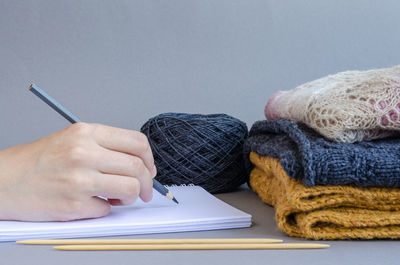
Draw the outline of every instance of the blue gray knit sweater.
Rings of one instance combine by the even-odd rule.
[[[244,147],[244,154],[248,168],[250,168],[249,154],[251,150],[260,155],[279,158],[282,166],[290,177],[297,179],[302,179],[305,186],[324,185],[353,185],[361,187],[373,186],[386,187],[400,187],[400,139],[386,139],[367,142],[349,143],[338,143],[330,142],[314,131],[304,125],[287,120],[280,119],[271,121],[259,121],[253,125]]]

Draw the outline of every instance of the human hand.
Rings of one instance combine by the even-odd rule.
[[[152,199],[152,179],[156,174],[153,156],[146,136],[139,132],[111,127],[98,124],[76,123],[60,131],[31,143],[13,147],[0,151],[0,220],[43,221],[64,221],[105,216],[110,212],[110,205],[127,205],[133,203],[139,195],[143,201],[147,202]],[[103,199],[98,196],[109,199]]]

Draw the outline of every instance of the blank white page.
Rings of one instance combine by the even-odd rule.
[[[140,200],[131,206],[126,206],[112,207],[111,212],[108,216],[102,218],[81,220],[65,222],[32,222],[0,221],[0,241],[9,241],[34,238],[67,238],[103,236],[137,234],[192,231],[248,227],[251,225],[251,216],[225,203],[198,186],[170,187],[169,188],[179,202],[178,205],[154,191],[154,197],[151,202],[145,203]]]

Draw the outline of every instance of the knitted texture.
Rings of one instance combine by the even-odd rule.
[[[295,179],[301,179],[305,185],[311,187],[315,185],[353,185],[363,187],[373,186],[384,187],[400,187],[400,139],[385,139],[367,142],[351,143],[335,143],[326,140],[313,130],[304,125],[287,120],[280,119],[272,121],[260,121],[255,123],[250,130],[249,137],[245,143],[244,148],[245,161],[249,169],[251,165],[247,155],[252,151],[258,154],[280,159],[280,163],[289,176]]]
[[[234,190],[249,179],[243,161],[243,145],[248,133],[247,127],[245,123],[231,116],[224,114],[208,114],[210,115],[179,113],[162,113],[150,119],[142,126],[141,130],[148,138],[154,157],[157,173],[156,179],[165,185],[181,185],[194,184],[202,187],[211,193],[220,193]]]
[[[329,139],[340,142],[352,142],[382,138],[399,133],[400,127],[400,65],[392,68],[363,71],[347,71],[328,76],[302,85],[290,91],[281,91],[275,94],[269,99],[265,108],[265,114],[268,119],[284,118],[303,123],[314,129]]]
[[[277,159],[250,153],[250,159],[255,166],[250,175],[250,184],[252,188],[264,202],[275,207],[275,218],[280,229],[290,236],[301,237],[318,240],[347,239],[360,239],[389,238],[396,239],[400,238],[400,189],[392,188],[360,188],[349,186],[317,186],[312,188],[306,187],[299,181],[288,177]]]

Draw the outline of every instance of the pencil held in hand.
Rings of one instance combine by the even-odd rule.
[[[81,120],[71,112],[62,105],[55,99],[46,93],[46,92],[36,85],[32,83],[29,88],[29,90],[37,96],[57,112],[65,118],[72,123],[82,122],[81,121]],[[161,194],[169,199],[174,201],[175,203],[179,203],[178,202],[174,197],[168,190],[167,188],[166,188],[156,180],[153,178],[152,180],[153,184],[153,188]]]

